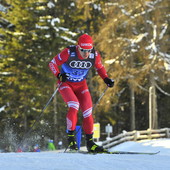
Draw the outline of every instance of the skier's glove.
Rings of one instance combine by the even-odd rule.
[[[114,80],[111,79],[107,77],[107,78],[104,79],[104,81],[108,87],[113,87],[114,85]]]
[[[60,72],[57,76],[58,79],[62,82],[66,82],[68,77],[69,77],[69,74],[65,73],[61,74]]]

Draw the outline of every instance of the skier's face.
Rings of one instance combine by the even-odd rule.
[[[89,56],[91,52],[91,49],[83,49],[79,47],[79,51],[82,57],[82,58],[87,59]]]

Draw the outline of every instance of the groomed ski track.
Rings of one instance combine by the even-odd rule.
[[[155,155],[135,155],[103,154],[89,155],[91,154],[68,153],[64,153],[60,151],[35,152],[33,153],[29,152],[25,153],[0,153],[0,169],[9,170],[68,170],[170,170],[170,164],[169,162],[170,158],[170,139],[158,139],[156,140],[150,140],[139,142],[126,142],[115,147],[110,150],[112,151],[116,150],[129,151],[152,152],[160,151],[160,153]]]

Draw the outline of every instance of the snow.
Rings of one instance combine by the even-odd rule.
[[[1,3],[0,6],[0,11],[5,12],[6,12],[7,8],[5,8]]]
[[[158,139],[154,140],[147,140],[139,142],[134,142],[130,141],[119,145],[111,149],[112,151],[116,150],[127,151],[136,151],[151,152],[160,151],[160,153],[156,155],[119,155],[99,154],[95,155],[74,153],[63,153],[63,151],[58,152],[58,151],[39,152],[11,153],[0,153],[0,169],[9,170],[68,170],[106,170],[104,169],[111,170],[152,170],[170,170],[170,164],[169,162],[170,158],[170,139]]]
[[[4,105],[5,106],[0,107],[0,112],[4,111],[6,106]]]
[[[58,18],[54,18],[51,20],[51,24],[54,28],[55,26],[55,22],[60,23],[60,19]]]
[[[55,7],[55,4],[51,2],[48,2],[47,4],[48,8],[52,8]]]
[[[163,28],[159,36],[159,39],[162,39],[163,38],[165,33],[166,33],[168,26],[167,22],[166,24],[165,22],[162,26]]]

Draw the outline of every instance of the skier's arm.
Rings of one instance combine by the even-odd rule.
[[[107,77],[108,77],[107,73],[101,61],[101,57],[99,53],[96,51],[95,65],[95,67],[99,75],[103,80]]]
[[[101,61],[101,58],[99,53],[97,51],[96,54],[95,67],[97,71],[100,76],[104,81],[108,87],[113,87],[114,83],[114,80],[113,80],[109,78],[108,77],[107,73]]]
[[[53,74],[54,74],[57,78],[60,73],[60,71],[58,67],[59,66],[66,62],[68,59],[69,53],[68,48],[65,48],[62,52],[56,55],[49,63],[49,67]]]

